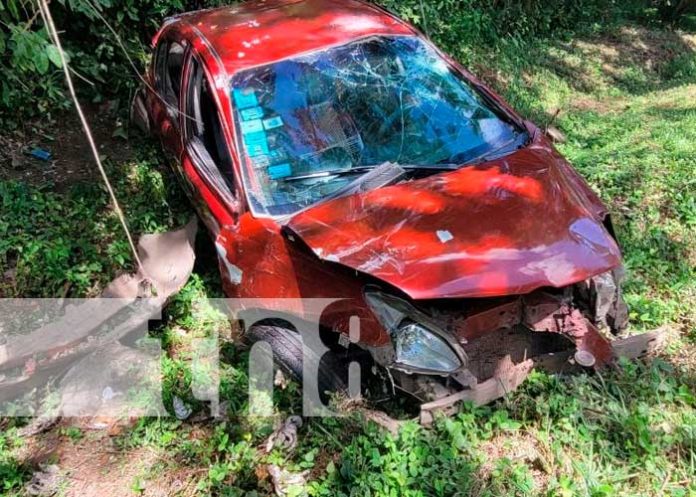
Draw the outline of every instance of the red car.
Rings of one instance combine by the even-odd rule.
[[[133,107],[134,119],[160,139],[201,218],[215,240],[225,291],[229,297],[288,299],[340,298],[318,317],[323,339],[338,355],[366,354],[394,387],[415,395],[428,409],[448,406],[464,398],[483,403],[514,387],[531,367],[601,366],[614,358],[610,337],[626,328],[627,314],[620,292],[621,256],[606,207],[536,126],[520,117],[507,103],[408,24],[379,7],[356,0],[258,0],[233,6],[184,14],[168,19],[153,40],[155,55]],[[281,362],[297,373],[301,358],[292,356],[298,334],[285,321],[275,320],[251,326],[249,336],[271,342]],[[360,317],[360,337],[356,344],[347,339],[350,315]]]

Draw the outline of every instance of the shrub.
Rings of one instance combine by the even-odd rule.
[[[466,49],[494,44],[504,38],[516,39],[548,36],[584,26],[606,25],[616,19],[628,15],[640,17],[650,10],[663,12],[661,5],[667,0],[490,0],[486,2],[471,0],[376,0],[381,4],[420,27],[445,49],[466,62]],[[62,41],[67,52],[83,97],[93,101],[118,100],[124,107],[138,82],[124,52],[115,39],[114,31],[120,38],[129,55],[140,69],[146,63],[150,38],[165,17],[184,11],[230,3],[220,0],[57,0],[51,3],[52,13],[62,34]],[[49,117],[68,106],[56,47],[50,41],[38,11],[37,0],[6,0],[0,3],[0,22],[6,29],[0,33],[0,122],[11,125],[27,117],[42,115]],[[114,32],[104,23],[108,21]]]

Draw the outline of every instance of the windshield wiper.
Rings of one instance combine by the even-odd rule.
[[[280,179],[285,182],[326,177],[348,175],[367,172],[378,166],[360,166],[346,169],[341,169],[324,171],[320,171],[299,175],[285,177]]]
[[[515,144],[515,148],[519,148],[527,142],[528,133],[524,132],[519,132],[512,138],[506,141],[493,149],[474,157],[461,162],[424,164],[420,165],[414,164],[404,164],[392,163],[407,171],[420,170],[440,170],[444,171],[455,170],[467,165],[476,164],[498,158],[498,155],[512,145]],[[341,169],[322,171],[287,177],[280,179],[285,182],[326,177],[350,175],[369,172],[389,162],[379,164]],[[524,138],[524,142],[520,143],[520,138]]]
[[[504,154],[502,152],[515,143],[515,149],[520,148],[527,140],[527,132],[520,132],[510,139],[493,149],[470,159],[462,164],[465,165],[477,164],[498,158]],[[524,137],[524,142],[518,143],[521,137]]]
[[[299,175],[291,176],[280,179],[283,181],[294,181],[317,178],[348,175],[369,172],[378,168],[384,164],[393,164],[398,166],[405,170],[454,170],[459,168],[462,164],[450,163],[443,163],[419,165],[391,163],[387,162],[384,163],[366,166],[360,166],[351,168],[325,171],[321,171]]]

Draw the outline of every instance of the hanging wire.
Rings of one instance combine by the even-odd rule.
[[[62,67],[70,94],[73,101],[91,149],[94,159],[103,179],[113,204],[114,209],[126,235],[135,260],[138,266],[139,271],[144,277],[146,274],[142,262],[139,256],[126,222],[125,217],[103,166],[89,125],[77,98],[67,61],[48,4],[48,0],[39,0],[39,9],[50,36],[58,51]]]

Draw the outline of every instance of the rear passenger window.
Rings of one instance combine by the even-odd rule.
[[[182,74],[185,51],[184,46],[176,42],[170,42],[164,41],[159,45],[156,56],[156,88],[159,94],[165,101],[168,105],[168,110],[171,115],[175,115],[178,113]]]

